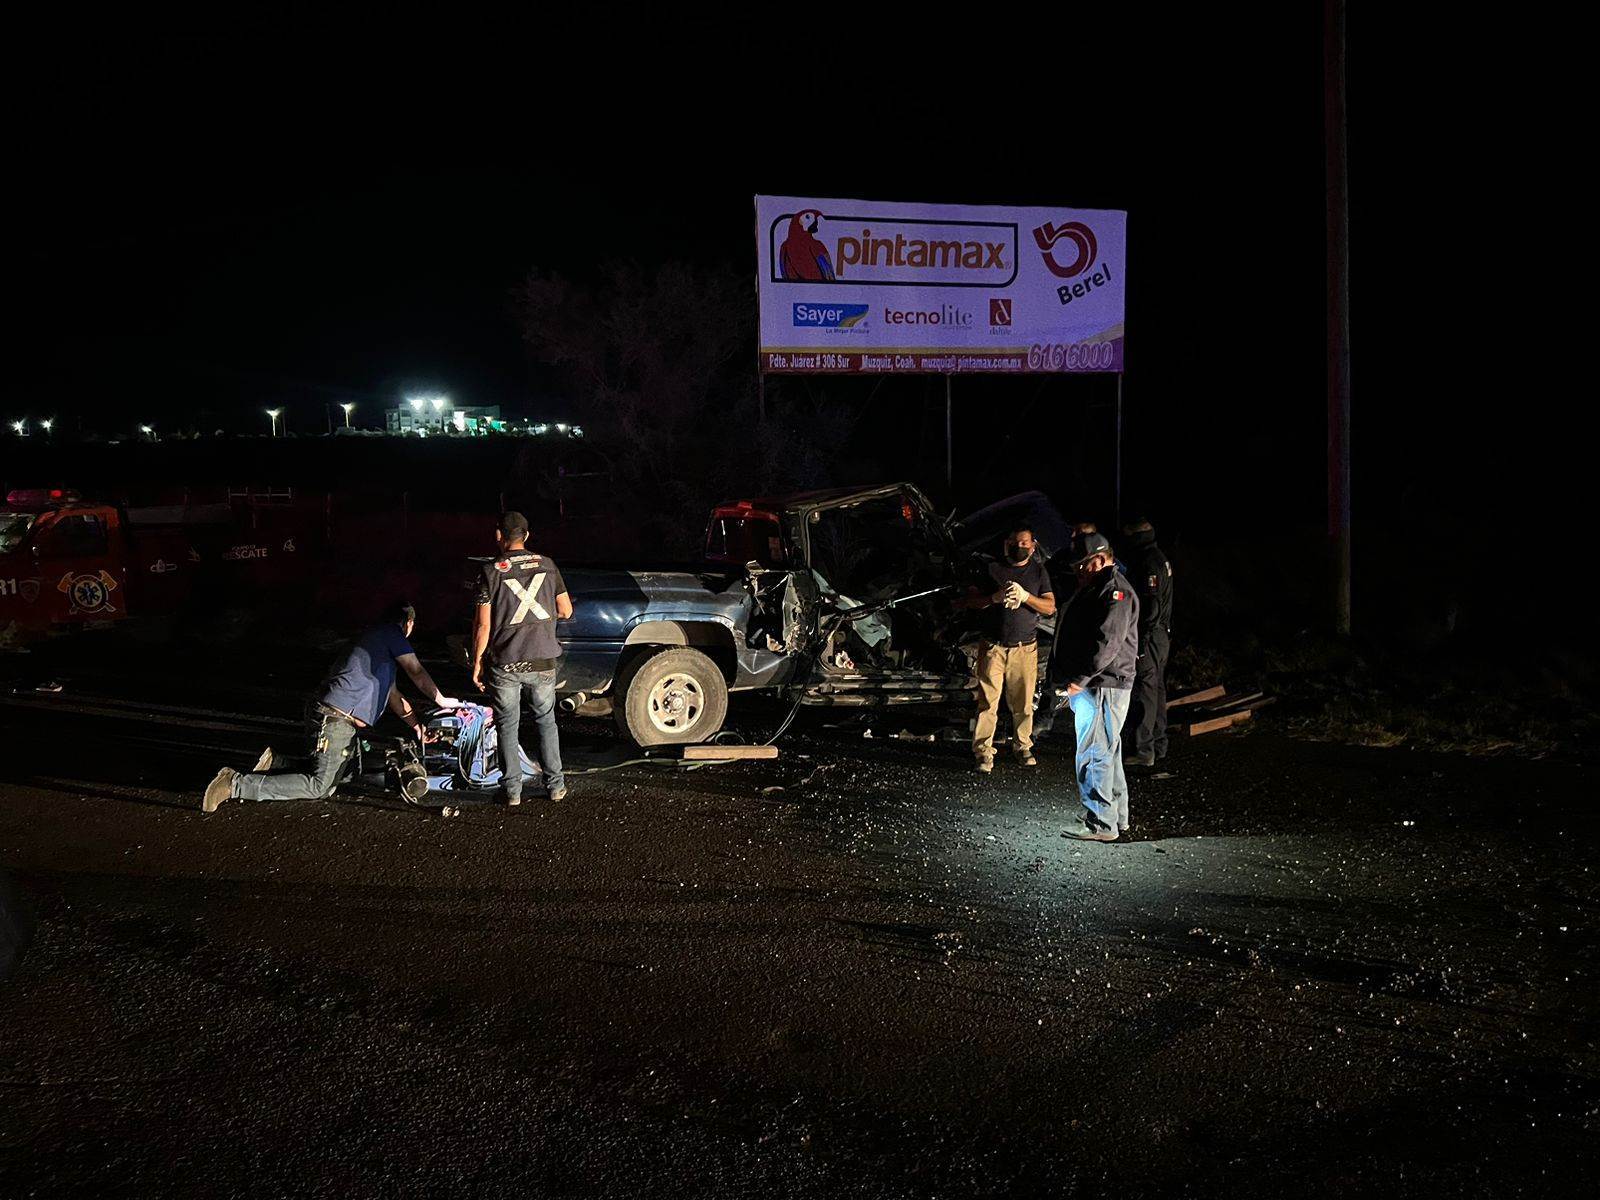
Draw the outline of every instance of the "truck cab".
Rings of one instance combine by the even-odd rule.
[[[122,515],[115,506],[84,501],[76,492],[64,489],[28,489],[10,491],[0,512],[0,626],[14,622],[24,628],[121,619],[127,615],[129,566]]]
[[[560,630],[567,653],[558,685],[570,706],[607,696],[624,731],[641,745],[701,741],[715,735],[726,717],[729,693],[768,692],[805,704],[851,706],[934,703],[964,697],[971,689],[969,614],[954,602],[964,587],[964,558],[924,495],[909,483],[730,501],[714,507],[708,521],[703,566],[694,570],[574,569],[563,571],[577,612]]]

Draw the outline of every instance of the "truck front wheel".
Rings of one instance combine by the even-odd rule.
[[[641,746],[703,742],[721,729],[727,713],[728,691],[721,671],[711,659],[695,649],[673,648],[652,655],[636,664],[626,680],[624,694],[616,708],[616,717],[623,730]]]

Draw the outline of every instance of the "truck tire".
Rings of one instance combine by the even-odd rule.
[[[727,714],[728,692],[721,670],[709,657],[692,648],[669,648],[637,661],[628,672],[614,710],[619,727],[641,746],[695,743],[707,740],[721,729]]]

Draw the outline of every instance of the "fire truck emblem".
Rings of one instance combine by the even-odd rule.
[[[115,612],[117,608],[111,603],[110,594],[118,585],[110,574],[102,570],[95,574],[65,574],[57,584],[57,590],[68,596],[70,604],[69,613],[74,614],[84,613]]]

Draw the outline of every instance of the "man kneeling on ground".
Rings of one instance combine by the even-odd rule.
[[[440,708],[459,707],[460,701],[441,693],[408,642],[415,625],[415,610],[407,603],[396,603],[386,612],[384,623],[371,629],[354,642],[337,663],[314,708],[320,721],[309,763],[300,764],[305,769],[272,772],[272,767],[284,765],[269,746],[249,775],[224,766],[205,790],[201,809],[210,814],[226,799],[259,800],[323,799],[331,795],[352,764],[352,744],[360,732],[378,721],[386,706],[423,737],[422,719],[397,687],[397,673],[403,670],[420,692]]]

